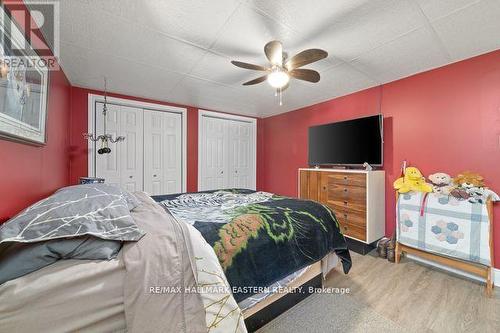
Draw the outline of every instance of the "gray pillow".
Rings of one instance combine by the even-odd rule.
[[[109,240],[104,240],[90,236],[84,236],[71,239],[60,239],[42,242],[32,243],[5,243],[0,250],[0,284],[30,273],[49,265],[61,259],[109,260],[116,257],[122,246],[122,242]]]
[[[137,226],[131,217],[126,198],[126,193],[121,188],[106,184],[85,184],[67,187],[59,190],[51,196],[31,206],[10,220],[0,226],[0,246],[6,242],[17,242],[28,243],[86,235],[91,235],[106,240],[137,241],[145,234]]]
[[[120,190],[124,193],[124,197],[127,203],[128,208],[130,211],[140,205],[140,202],[134,194],[128,191],[127,191],[121,187],[116,185],[110,185],[106,184],[103,186],[114,186],[120,188]],[[82,185],[73,185],[75,186],[70,186],[62,188],[56,191],[56,193],[60,191],[66,190],[71,188],[80,186]],[[103,184],[101,183],[96,183],[99,184]],[[91,185],[89,184],[84,184],[87,185]]]

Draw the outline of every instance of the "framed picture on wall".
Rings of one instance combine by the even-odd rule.
[[[47,141],[46,129],[47,121],[47,102],[49,78],[49,71],[43,60],[32,46],[16,23],[12,19],[8,10],[1,6],[0,30],[0,139],[14,140],[36,145],[44,145]]]

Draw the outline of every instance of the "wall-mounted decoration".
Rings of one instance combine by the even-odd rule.
[[[14,140],[36,145],[46,145],[47,102],[49,73],[44,61],[40,57],[17,25],[11,18],[9,12],[2,6],[0,10],[0,131],[0,138]]]

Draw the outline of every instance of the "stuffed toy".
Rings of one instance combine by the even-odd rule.
[[[428,178],[433,188],[433,192],[437,194],[447,195],[451,194],[450,193],[453,189],[451,176],[445,173],[437,173],[430,175]]]
[[[484,183],[484,178],[477,173],[467,172],[463,172],[453,179],[453,181],[456,187],[450,192],[452,196],[458,199],[463,200],[467,200],[472,203],[484,203],[485,194]]]
[[[473,188],[466,190],[469,195],[468,201],[471,203],[478,203],[482,204],[486,202],[486,197],[485,188],[479,187],[473,187]]]
[[[405,169],[404,176],[396,180],[393,185],[396,190],[400,193],[406,193],[411,191],[422,192],[426,192],[428,193],[433,191],[432,186],[426,183],[424,178],[421,173],[417,168],[413,167],[409,167]]]

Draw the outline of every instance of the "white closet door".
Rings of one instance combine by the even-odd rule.
[[[142,109],[130,107],[108,104],[107,125],[107,132],[115,137],[120,136],[125,136],[126,140],[119,143],[110,143],[111,153],[101,155],[96,153],[96,176],[105,178],[106,183],[113,184],[120,184],[130,191],[139,191],[143,190],[143,113]],[[96,131],[99,135],[103,133],[103,126],[102,103],[97,103],[96,108]],[[96,150],[101,147],[98,145]]]
[[[118,144],[110,144],[111,152],[110,154],[102,154],[104,155],[97,154],[97,150],[101,148],[100,142],[97,142],[95,151],[96,169],[96,177],[104,178],[106,183],[117,185],[121,184],[120,171],[120,163],[119,159],[120,155],[120,149],[119,145],[123,144],[123,142]],[[118,135],[123,135],[120,130],[120,123],[119,118],[120,110],[120,106],[109,104],[107,106],[107,132],[115,137]],[[96,132],[98,136],[103,133],[103,117],[102,113],[103,107],[103,103],[96,103]]]
[[[254,188],[255,186],[252,181],[252,176],[253,170],[252,166],[253,156],[253,141],[252,128],[250,123],[238,121],[228,121],[228,132],[229,156],[228,177],[229,187],[234,188]]]
[[[120,129],[122,134],[127,138],[124,141],[114,145],[120,148],[120,168],[121,184],[128,191],[143,191],[143,110],[138,108],[129,107],[125,106],[121,106],[119,120],[120,118]]]
[[[144,115],[144,190],[153,195],[178,193],[182,192],[182,115],[177,113],[145,110]]]
[[[226,120],[217,118],[207,117],[202,117],[202,123],[200,127],[201,146],[199,148],[201,153],[200,170],[199,191],[227,188],[227,148],[226,141],[227,139]]]
[[[218,118],[216,115],[212,116],[206,116],[201,114],[199,120],[200,135],[199,156],[199,191],[230,188],[244,188],[255,189],[256,185],[256,163],[255,159],[256,145],[256,129],[255,122],[236,119],[224,118]],[[210,113],[212,112],[201,111],[204,113]]]

